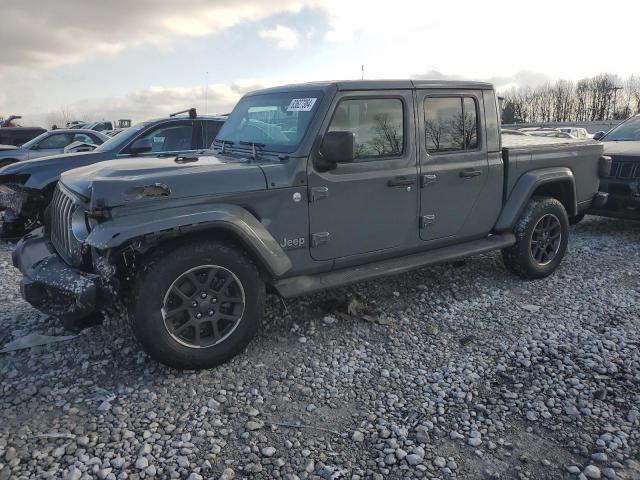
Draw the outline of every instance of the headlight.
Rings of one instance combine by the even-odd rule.
[[[71,229],[73,234],[75,238],[81,242],[85,240],[90,232],[90,226],[88,222],[88,218],[83,210],[80,206],[76,206],[72,214],[71,221]]]

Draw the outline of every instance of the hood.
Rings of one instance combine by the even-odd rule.
[[[175,199],[240,192],[263,190],[267,187],[264,173],[258,165],[232,158],[212,155],[204,155],[183,163],[176,162],[176,157],[146,157],[105,161],[68,171],[61,176],[61,182],[68,188],[90,200],[92,206],[99,205],[106,207],[112,207],[144,201],[157,201],[161,198]]]
[[[617,156],[634,157],[640,157],[640,141],[604,141],[604,154],[615,157]]]
[[[103,154],[96,152],[81,152],[77,153],[71,153],[55,155],[17,162],[0,169],[0,174],[31,174],[41,170],[60,169],[68,169],[94,162],[99,160]]]

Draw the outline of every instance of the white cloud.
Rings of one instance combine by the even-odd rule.
[[[299,34],[297,31],[282,25],[276,25],[274,29],[260,31],[260,36],[263,38],[272,39],[277,42],[278,47],[285,49],[297,49],[300,45]]]
[[[2,27],[0,33],[0,63],[6,70],[24,67],[42,68],[77,63],[104,55],[115,55],[127,49],[148,45],[170,48],[174,40],[179,37],[195,37],[216,34],[246,21],[259,21],[279,13],[297,12],[306,5],[315,5],[319,0],[244,0],[240,3],[234,0],[182,0],[178,3],[173,0],[114,0],[94,2],[83,0],[67,0],[56,2],[41,0],[8,0],[2,4]],[[284,27],[279,32],[285,45],[291,45],[296,37]]]
[[[23,115],[22,124],[39,125],[49,128],[52,118],[61,116],[61,112],[65,112],[65,116],[91,121],[104,120],[115,120],[123,118],[131,119],[135,122],[166,116],[171,113],[189,108],[196,107],[200,114],[221,114],[230,112],[241,96],[248,91],[266,87],[266,85],[254,80],[239,80],[229,85],[225,84],[211,84],[207,86],[206,95],[206,110],[205,106],[205,86],[177,87],[170,88],[158,86],[153,86],[118,97],[100,97],[83,99],[61,107],[60,111],[34,112]]]

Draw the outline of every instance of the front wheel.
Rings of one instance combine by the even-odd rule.
[[[196,241],[183,244],[173,249],[161,249],[146,262],[134,288],[132,328],[146,352],[155,359],[169,366],[180,369],[198,369],[209,368],[224,362],[241,352],[254,336],[263,313],[265,300],[265,287],[256,266],[244,252],[233,246],[218,242]]]
[[[503,261],[508,269],[522,278],[531,279],[543,278],[554,272],[561,262],[567,249],[569,223],[566,211],[561,203],[557,199],[544,197],[530,200],[515,227],[516,244],[502,250]]]

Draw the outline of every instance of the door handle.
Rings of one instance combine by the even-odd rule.
[[[416,181],[412,179],[408,179],[405,177],[397,177],[393,179],[387,181],[387,186],[392,187],[400,187],[413,185]]]
[[[466,169],[461,171],[460,170],[459,176],[462,178],[471,178],[480,176],[482,172],[480,170],[470,169]]]

